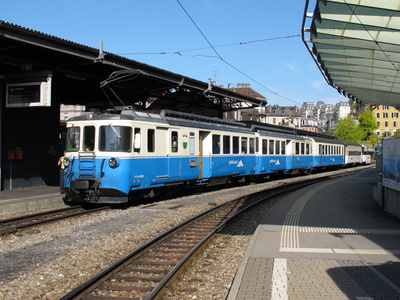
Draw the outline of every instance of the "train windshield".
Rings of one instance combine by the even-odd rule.
[[[99,151],[109,151],[116,152],[114,151],[123,152],[130,152],[132,143],[131,138],[132,140],[132,128],[124,126],[115,126],[111,124],[107,126],[100,126],[99,147]]]
[[[70,152],[74,152],[79,151],[80,145],[80,127],[69,127],[67,130],[66,143],[66,147],[65,151]]]

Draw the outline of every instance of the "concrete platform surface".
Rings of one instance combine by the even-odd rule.
[[[258,227],[238,271],[228,296],[228,300],[267,299],[353,299],[357,300],[400,299],[400,224],[399,220],[383,212],[373,198],[372,191],[376,181],[376,169],[365,169],[351,175],[330,180],[307,187],[290,194],[277,205]]]
[[[63,202],[59,187],[43,186],[41,187],[23,188],[19,189],[2,191],[0,193],[0,216],[5,216],[9,214],[35,210],[36,209],[40,209],[48,207],[67,207]]]

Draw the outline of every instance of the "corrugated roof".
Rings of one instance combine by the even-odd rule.
[[[309,6],[309,0],[306,0],[306,5],[303,26],[303,40],[328,83],[350,99],[358,100],[366,104],[382,104],[400,107],[400,79],[399,75],[400,65],[400,0],[321,0],[316,3],[313,13],[307,13]]]
[[[100,60],[103,64],[107,64],[120,69],[137,69],[141,70],[147,74],[166,82],[171,82],[176,86],[181,86],[195,90],[199,90],[210,95],[221,97],[225,97],[229,99],[233,102],[241,102],[245,107],[254,105],[257,106],[261,104],[265,105],[266,101],[249,96],[233,92],[227,89],[216,86],[212,86],[208,83],[156,67],[108,52],[104,52],[105,55],[104,60]],[[0,37],[10,39],[48,49],[75,56],[92,61],[98,61],[99,49],[80,44],[48,34],[7,22],[0,20]]]

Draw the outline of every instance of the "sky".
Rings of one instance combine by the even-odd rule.
[[[305,102],[324,101],[327,105],[349,100],[340,94],[326,82],[303,42],[300,36],[304,10],[306,0],[288,0],[284,1],[270,0],[123,0],[12,0],[0,0],[0,20],[11,23],[91,47],[98,48],[101,40],[106,51],[163,69],[202,81],[214,80],[219,85],[250,83],[252,88],[269,100],[267,105],[300,106]],[[310,7],[306,12],[312,12],[316,0],[310,0]]]

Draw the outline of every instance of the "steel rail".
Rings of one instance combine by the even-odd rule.
[[[95,212],[102,210],[109,209],[111,206],[106,206],[88,209],[81,205],[76,206],[65,208],[42,212],[8,219],[0,220],[0,235],[12,233],[24,228],[31,227],[47,223],[53,222],[59,220],[90,213]]]
[[[239,209],[221,221],[193,246],[167,273],[156,285],[143,299],[157,299],[160,295],[166,285],[170,283],[171,279],[175,277],[181,269],[207,241],[224,227],[232,219],[251,207],[279,194],[286,192],[339,176],[344,176],[340,175],[334,175],[300,181],[293,183],[288,183],[271,189],[248,194],[211,208],[173,227],[152,239],[143,245],[118,260],[90,279],[61,298],[61,300],[82,299],[102,283],[106,282],[114,274],[133,262],[132,261],[143,254],[145,250],[149,249],[159,242],[165,239],[186,226],[209,214],[241,200],[253,197],[257,198]],[[94,299],[97,297],[90,296]]]

